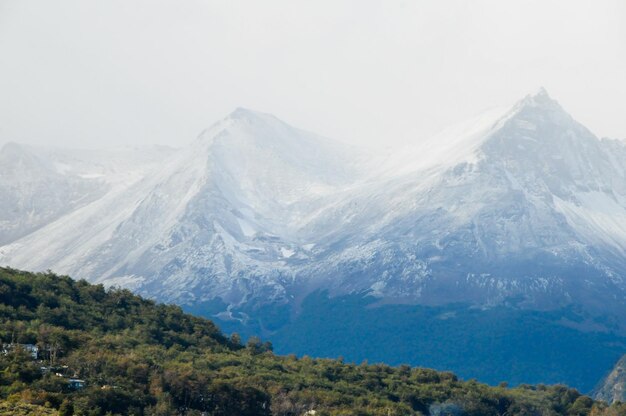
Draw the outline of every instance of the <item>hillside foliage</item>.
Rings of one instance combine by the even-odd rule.
[[[81,415],[307,415],[524,415],[613,416],[626,415],[626,406],[619,403],[610,407],[564,386],[523,385],[513,388],[488,386],[472,380],[463,382],[451,373],[411,367],[346,363],[340,358],[336,360],[274,355],[271,344],[252,337],[243,345],[237,334],[227,337],[209,320],[186,314],[177,306],[158,304],[121,289],[109,289],[49,273],[32,273],[0,268],[0,340],[3,346],[0,356],[0,414],[7,409],[16,409],[14,415],[32,406],[42,409],[38,414]],[[39,352],[36,359],[24,346],[36,345]],[[71,386],[70,379],[84,380],[84,386],[78,388]]]

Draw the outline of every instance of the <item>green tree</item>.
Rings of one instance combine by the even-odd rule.
[[[67,399],[64,399],[59,408],[59,416],[73,416],[74,414],[74,407],[72,402]]]

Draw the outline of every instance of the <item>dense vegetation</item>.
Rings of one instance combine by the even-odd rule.
[[[134,295],[126,290],[112,290],[48,273],[35,274],[0,268],[0,339],[4,345],[0,360],[0,414],[7,409],[18,414],[41,405],[39,414],[82,415],[128,414],[133,415],[301,415],[314,409],[317,415],[404,415],[421,414],[444,415],[626,415],[626,406],[619,404],[609,407],[564,386],[521,386],[511,389],[504,386],[492,387],[472,381],[460,381],[453,374],[406,366],[351,364],[338,360],[274,356],[271,345],[253,337],[243,346],[237,334],[226,338],[211,321],[185,314],[177,306],[161,305]],[[84,388],[71,388],[69,377],[86,380]],[[28,343],[39,346],[39,356],[36,360],[25,348]]]

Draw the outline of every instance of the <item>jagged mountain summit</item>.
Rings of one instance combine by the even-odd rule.
[[[409,363],[443,369],[495,383],[505,379],[514,383],[565,382],[588,391],[626,349],[626,178],[626,143],[595,137],[543,90],[519,100],[513,107],[494,110],[392,154],[378,155],[297,129],[270,115],[240,108],[213,125],[185,148],[120,149],[103,152],[37,148],[9,143],[0,152],[0,264],[29,270],[50,270],[108,285],[124,286],[159,300],[178,303],[189,310],[215,319],[228,331],[262,335],[274,341],[279,352]]]

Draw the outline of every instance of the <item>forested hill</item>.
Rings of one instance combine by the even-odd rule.
[[[491,387],[472,381],[460,381],[453,374],[418,368],[344,363],[340,360],[282,357],[273,355],[271,344],[252,338],[243,346],[237,336],[225,337],[212,322],[183,313],[179,307],[159,304],[139,297],[126,290],[113,290],[49,273],[36,274],[0,268],[0,414],[121,415],[340,415],[583,415],[626,415],[626,406],[619,404],[608,407],[564,386]]]

